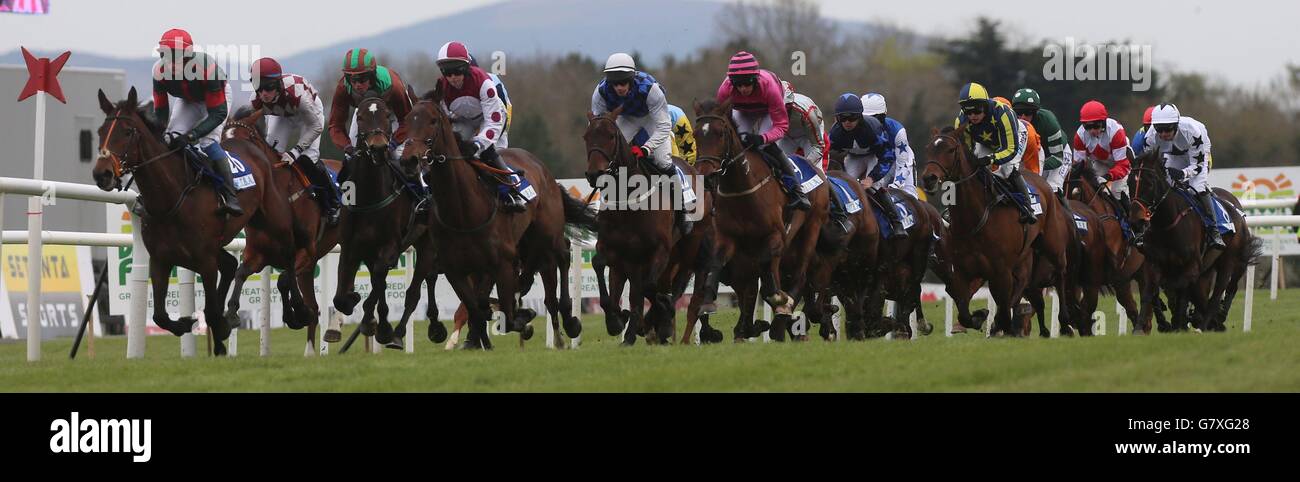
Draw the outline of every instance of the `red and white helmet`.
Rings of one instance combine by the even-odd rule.
[[[448,64],[463,62],[465,65],[469,65],[471,61],[471,57],[467,48],[462,42],[453,41],[445,44],[440,48],[437,60],[437,64],[440,66]]]
[[[1082,106],[1080,113],[1080,122],[1083,123],[1099,121],[1105,121],[1109,117],[1106,108],[1101,102],[1094,100],[1090,100]]]
[[[254,84],[255,90],[261,90],[263,82],[269,85],[280,86],[279,81],[283,75],[282,67],[277,61],[272,58],[267,57],[256,60],[250,67],[250,78]]]
[[[167,31],[163,34],[159,42],[159,48],[172,51],[179,50],[187,54],[192,53],[194,44],[191,36],[186,30],[175,28]]]

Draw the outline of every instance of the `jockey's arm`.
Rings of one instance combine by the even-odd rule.
[[[768,112],[771,122],[771,127],[762,134],[764,144],[773,143],[785,137],[789,128],[789,118],[784,99],[784,92],[779,81],[776,81],[774,76],[766,71],[759,78],[760,88],[764,89],[762,93],[768,108]]]
[[[1009,113],[1009,109],[1005,109],[999,108],[994,111],[992,120],[996,124],[998,135],[1002,136],[1001,144],[1003,148],[993,154],[993,162],[997,165],[1002,165],[1012,160],[1015,156],[1018,150],[1018,145],[1019,141],[1017,133],[1018,126]]]
[[[1063,157],[1067,148],[1067,139],[1054,113],[1041,109],[1034,118],[1042,120],[1034,126],[1038,131],[1047,159],[1043,159],[1043,171],[1050,170],[1060,167],[1063,162]]]
[[[894,139],[895,165],[901,168],[914,166],[915,155],[907,141],[906,130],[901,128]]]
[[[503,132],[506,112],[504,104],[496,94],[495,85],[491,82],[483,82],[480,86],[479,99],[483,114],[481,127],[474,139],[478,149],[475,155],[479,154],[489,146],[494,145],[497,139],[499,139]]]
[[[351,99],[343,79],[340,79],[333,94],[327,126],[330,139],[335,146],[343,150],[352,145],[352,141],[349,137],[347,125],[351,111]]]
[[[406,140],[406,117],[411,111],[414,104],[407,91],[406,86],[398,73],[394,70],[389,69],[392,84],[384,97],[387,104],[398,125],[397,131],[393,133],[393,141],[400,144]],[[490,82],[484,82],[490,88],[494,88],[494,84]],[[502,116],[504,119],[504,107],[502,107]]]
[[[1089,158],[1086,146],[1079,135],[1076,133],[1071,143],[1071,147],[1074,153],[1073,158],[1077,161],[1081,160],[1086,162]]]
[[[606,114],[610,111],[609,110],[603,98],[600,93],[599,86],[597,86],[593,91],[591,105],[591,114],[598,116]]]
[[[1121,127],[1113,136],[1110,142],[1111,154],[1111,158],[1117,160],[1107,174],[1108,179],[1112,181],[1122,179],[1129,174],[1131,161],[1128,157],[1129,146],[1127,134]]]
[[[206,112],[206,117],[196,125],[187,133],[191,139],[198,139],[208,135],[225,121],[228,114],[228,109],[225,96],[225,88],[224,81],[217,80],[203,81],[205,90],[204,101]]]
[[[671,116],[667,107],[666,97],[658,84],[654,84],[648,93],[646,101],[650,116],[654,123],[654,131],[645,143],[645,147],[653,152],[666,142],[671,142],[672,134],[672,127]]]
[[[164,126],[168,125],[170,113],[169,108],[169,97],[165,89],[165,84],[156,78],[153,82],[153,95],[154,113],[157,125]]]
[[[290,152],[295,158],[311,149],[312,144],[319,138],[323,131],[324,123],[323,106],[319,96],[313,95],[304,85],[304,91],[299,93],[297,98],[299,103],[298,114],[302,120],[304,128],[299,137],[299,142]]]

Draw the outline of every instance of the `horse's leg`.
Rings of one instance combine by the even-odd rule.
[[[447,330],[439,320],[439,310],[436,297],[436,285],[439,274],[437,271],[435,262],[435,267],[426,278],[425,282],[426,290],[426,294],[428,301],[426,305],[426,316],[429,322],[428,331],[428,337],[431,342],[440,343],[447,339]],[[432,251],[426,251],[425,254],[417,254],[417,256],[427,256],[436,261],[436,254]]]
[[[398,325],[394,328],[393,337],[397,340],[402,340],[405,335],[410,317],[418,306],[420,299],[422,285],[428,282],[431,273],[435,271],[433,256],[429,253],[417,250],[415,256],[415,261],[411,267],[414,271],[411,277],[412,283],[406,288],[403,313]],[[441,340],[434,338],[438,331],[432,326],[436,324],[441,327],[435,316],[430,318],[430,340],[436,343],[441,343],[445,338],[446,334],[444,329]],[[428,301],[431,305],[435,302],[431,296]],[[436,313],[436,307],[433,312]]]
[[[782,288],[781,264],[784,247],[784,237],[781,232],[768,236],[764,258],[759,262],[767,264],[765,269],[760,268],[760,273],[762,280],[760,291],[764,301],[773,309],[774,319],[770,320],[774,329],[768,334],[773,341],[784,341],[786,332],[786,322],[793,310],[794,300]]]
[[[486,304],[480,298],[474,283],[469,276],[450,274],[446,277],[467,311],[469,328],[466,340],[465,349],[487,349],[488,345],[484,344],[484,340],[488,337],[487,330],[487,321],[490,317]]]
[[[1149,334],[1149,329],[1144,327],[1139,320],[1141,314],[1133,297],[1132,288],[1132,282],[1129,278],[1111,283],[1111,287],[1115,294],[1117,300],[1123,308],[1126,315],[1131,321],[1134,334]]]
[[[297,307],[303,308],[296,313],[300,325],[308,328],[309,343],[315,344],[315,337],[320,311],[315,291],[314,276],[317,258],[313,247],[299,250],[296,254],[295,265],[296,290],[292,292],[298,295]],[[285,272],[282,276],[289,274]]]
[[[1020,269],[1018,273],[1001,272],[988,280],[990,291],[997,305],[997,310],[994,319],[994,326],[993,330],[1009,336],[1018,336],[1019,334],[1015,328],[1012,313],[1022,294],[1023,286],[1018,286],[1025,282],[1016,280],[1017,274],[1027,278],[1028,274],[1025,269]]]
[[[227,354],[226,342],[239,320],[232,322],[222,318],[222,300],[226,293],[223,288],[228,289],[237,263],[233,256],[223,250],[219,253],[226,255],[217,257],[208,268],[201,271],[205,293],[213,293],[215,296],[205,297],[205,317],[209,320],[216,320],[209,322],[213,344],[213,354],[217,356],[223,356]],[[269,299],[264,301],[269,303]]]
[[[282,311],[282,322],[288,327],[295,328],[296,320],[294,316],[294,312],[297,308],[295,297],[298,296],[294,293],[293,278],[282,273],[276,285],[281,297]],[[269,294],[265,294],[262,296],[269,296]]]
[[[1038,324],[1040,337],[1046,338],[1050,336],[1050,331],[1045,321],[1046,315],[1044,298],[1042,294],[1043,290],[1039,288],[1032,288],[1025,290],[1024,299],[1027,300],[1034,309]],[[1023,335],[1029,337],[1029,325],[1026,325]]]
[[[602,307],[605,314],[607,329],[610,336],[619,336],[627,327],[631,312],[622,308],[622,299],[624,290],[626,286],[626,277],[619,266],[610,266],[609,273],[609,284],[610,292]]]
[[[386,293],[387,287],[387,277],[392,266],[381,260],[391,258],[380,258],[378,269],[371,268],[372,291],[367,301],[367,314],[373,306],[375,315],[373,320],[377,329],[376,340],[387,348],[404,349],[403,340],[393,336],[392,326],[388,319],[389,309]],[[387,340],[383,339],[385,334],[389,335]],[[370,300],[374,300],[373,305]]]
[[[630,316],[627,327],[623,335],[622,346],[630,346],[634,345],[639,334],[643,333],[644,306],[646,285],[645,268],[633,263],[628,264],[627,280],[629,284],[628,293]],[[652,343],[653,339],[647,341]]]
[[[717,312],[716,302],[722,270],[731,259],[735,252],[736,247],[733,241],[723,238],[717,240],[713,255],[708,259],[707,268],[707,278],[703,281],[704,291],[700,293],[704,299],[701,305],[701,312],[707,315]]]
[[[377,324],[375,320],[375,311],[376,305],[383,301],[384,295],[383,289],[381,289],[377,279],[382,268],[377,261],[373,263],[366,261],[365,264],[371,275],[371,290],[369,294],[362,305],[363,310],[360,330],[363,335],[368,336],[377,336]],[[380,340],[381,343],[386,343],[387,340]]]
[[[758,287],[758,280],[748,271],[744,277],[739,276],[732,280],[736,283],[733,287],[736,294],[739,298],[739,304],[740,314],[736,325],[733,330],[734,342],[739,343],[745,342],[749,338],[758,336],[769,327],[761,323],[756,323],[754,319],[754,312],[757,301]]]
[[[672,279],[669,271],[670,259],[670,252],[669,245],[665,244],[658,247],[652,256],[650,264],[645,273],[645,284],[646,294],[651,304],[651,312],[658,318],[653,318],[656,322],[654,328],[658,343],[671,344],[675,335]]]
[[[1219,315],[1214,321],[1213,329],[1217,331],[1226,331],[1226,320],[1234,300],[1240,280],[1245,274],[1247,265],[1243,262],[1237,262],[1232,265],[1233,270],[1227,281],[1223,283],[1222,289],[1216,286],[1220,301]]]
[[[1093,336],[1093,324],[1092,317],[1096,310],[1098,303],[1098,298],[1101,287],[1095,283],[1089,283],[1088,285],[1080,287],[1082,294],[1081,306],[1078,316],[1079,323],[1078,330],[1081,336]]]
[[[241,302],[242,289],[249,276],[260,271],[265,267],[264,257],[255,250],[244,250],[245,256],[244,262],[240,263],[233,275],[233,289],[230,294],[224,318],[228,321],[233,320],[239,322],[238,312]],[[291,314],[291,309],[286,305],[283,310],[286,317]],[[181,314],[186,317],[190,314]],[[268,293],[262,296],[269,296]]]
[[[1139,321],[1147,333],[1151,333],[1151,323],[1153,314],[1157,316],[1157,329],[1162,332],[1170,332],[1172,328],[1163,318],[1163,306],[1159,297],[1160,285],[1159,272],[1155,266],[1147,266],[1139,271],[1139,280],[1140,314]]]
[[[1195,310],[1195,316],[1193,320],[1195,327],[1203,331],[1208,330],[1210,322],[1217,316],[1217,306],[1210,302],[1213,300],[1209,297],[1213,284],[1213,276],[1214,270],[1210,270],[1208,273],[1200,275],[1188,283],[1189,297],[1191,303]]]
[[[572,256],[568,248],[557,254],[561,261],[556,267],[559,278],[560,289],[559,308],[562,323],[566,334],[573,339],[579,338],[583,329],[580,318],[573,311],[573,300],[570,289],[569,276],[572,261]],[[580,288],[582,281],[580,274],[574,281]]]
[[[189,323],[171,320],[166,310],[168,289],[170,274],[174,266],[160,261],[158,257],[151,257],[149,265],[150,281],[153,290],[154,308],[153,321],[159,327],[167,330],[179,337],[191,331],[193,319]],[[209,278],[204,277],[205,285]],[[181,314],[186,318],[190,314]]]
[[[507,331],[514,332],[520,332],[521,338],[525,339],[530,338],[532,334],[526,334],[525,330],[528,328],[530,319],[526,320],[519,317],[517,312],[518,276],[519,275],[514,263],[508,260],[517,258],[514,256],[502,256],[496,267],[495,279],[500,309],[506,316]]]
[[[553,265],[549,266],[544,266],[538,271],[542,278],[544,293],[544,303],[547,311],[550,315],[551,330],[553,334],[552,344],[557,348],[564,348],[561,323],[563,317],[560,311],[560,303],[556,293],[558,282],[557,276],[562,276],[566,273],[559,272],[558,265]]]
[[[336,309],[345,315],[352,315],[355,307],[361,300],[360,295],[354,291],[356,274],[360,267],[361,260],[351,243],[344,243],[342,247],[337,267],[337,290],[332,302]]]

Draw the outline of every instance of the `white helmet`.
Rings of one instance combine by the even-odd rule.
[[[881,114],[887,114],[887,105],[884,96],[878,93],[869,93],[862,96],[861,100],[864,108],[863,115],[870,116]]]
[[[1152,112],[1151,122],[1153,125],[1164,124],[1177,124],[1180,120],[1180,113],[1176,105],[1169,103],[1163,103],[1156,106]]]
[[[636,66],[632,56],[622,52],[611,55],[608,59],[603,70],[607,77],[629,78],[636,73]]]

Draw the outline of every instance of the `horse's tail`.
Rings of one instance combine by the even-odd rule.
[[[1263,249],[1262,247],[1263,241],[1260,237],[1254,236],[1248,229],[1244,232],[1250,236],[1250,238],[1245,247],[1240,253],[1241,257],[1241,261],[1247,265],[1258,265],[1258,259],[1262,254]]]
[[[566,226],[566,233],[570,238],[579,237],[594,237],[596,212],[581,200],[569,195],[565,189],[557,183],[561,193],[564,211],[564,219]]]

